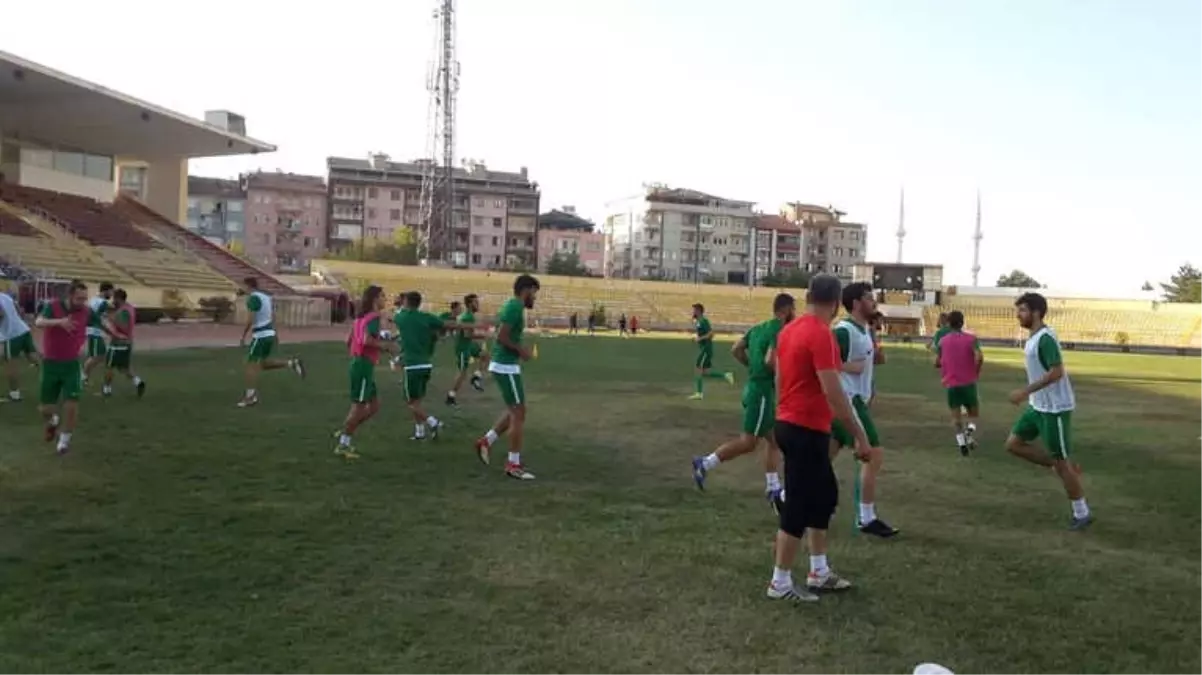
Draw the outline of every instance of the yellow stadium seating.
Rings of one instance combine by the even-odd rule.
[[[133,284],[132,279],[95,255],[94,250],[84,244],[42,236],[35,237],[0,235],[0,251],[12,263],[39,277],[67,280],[78,279],[92,283],[111,281],[116,284]]]
[[[169,249],[157,248],[143,250],[115,247],[101,246],[96,248],[105,259],[128,273],[146,286],[165,288],[209,290],[219,293],[233,293],[236,289],[230,280],[197,262]]]

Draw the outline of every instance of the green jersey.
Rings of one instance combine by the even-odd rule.
[[[942,326],[937,329],[933,335],[931,343],[931,347],[936,347],[941,339],[948,333],[952,330],[949,326]]]
[[[469,351],[475,342],[473,332],[475,328],[469,327],[456,332],[455,345],[456,353],[464,353]],[[474,327],[475,321],[474,313],[469,310],[463,312],[457,319],[458,323]]]
[[[696,335],[699,337],[712,333],[712,329],[710,321],[704,315],[702,317],[695,319],[695,325]],[[699,347],[702,352],[711,352],[713,348],[713,341],[712,336],[698,342]]]
[[[406,369],[423,368],[431,368],[431,358],[436,340],[445,323],[442,318],[420,310],[404,308],[395,314],[393,320],[397,330]]]
[[[515,344],[520,345],[525,326],[524,303],[520,298],[514,297],[506,301],[502,306],[498,314],[498,331],[505,326],[509,327],[509,339]],[[521,363],[519,353],[501,344],[500,340],[495,340],[491,353],[493,363],[513,365]]]
[[[777,338],[784,324],[777,317],[755,325],[744,336],[747,346],[749,380],[761,383],[770,384],[774,382],[775,373],[773,368],[767,365],[765,361],[768,350],[776,346]]]
[[[111,341],[113,345],[128,345],[132,343],[132,330],[134,322],[134,317],[128,306],[123,306],[114,310],[110,318],[113,326],[129,337],[121,337],[115,334]]]
[[[107,315],[111,308],[110,301],[102,296],[96,296],[89,300],[88,304],[92,312],[86,327],[86,334],[91,337],[104,337],[103,323],[102,319]]]

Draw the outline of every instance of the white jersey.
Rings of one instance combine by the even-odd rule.
[[[274,337],[276,333],[273,325],[273,305],[271,296],[259,291],[254,291],[248,296],[247,307],[252,316],[252,338],[259,338]]]
[[[105,314],[110,301],[104,297],[99,295],[90,299],[88,304],[92,312],[93,316],[101,316]],[[106,334],[99,324],[93,325],[91,322],[86,329],[86,335],[90,337],[98,337],[103,338]]]
[[[1024,347],[1024,357],[1028,383],[1032,384],[1044,377],[1053,366],[1063,364],[1060,347],[1057,337],[1050,327],[1045,326],[1028,337]],[[1029,405],[1038,412],[1055,413],[1070,411],[1075,408],[1075,396],[1067,371],[1062,378],[1041,390],[1029,395]]]
[[[30,332],[30,328],[24,321],[12,297],[5,293],[0,292],[0,337],[0,341],[8,341]]]
[[[840,372],[843,389],[849,398],[857,396],[866,402],[872,397],[874,373],[874,343],[868,328],[848,319],[843,319],[835,326],[835,336],[845,363],[860,361],[864,362],[864,369],[859,373]]]

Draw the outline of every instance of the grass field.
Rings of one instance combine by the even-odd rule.
[[[465,392],[440,442],[413,443],[393,375],[380,371],[386,413],[356,439],[363,458],[351,464],[333,457],[330,435],[347,409],[346,360],[339,345],[300,346],[312,372],[305,383],[284,372],[265,379],[259,408],[238,411],[240,354],[236,351],[192,350],[140,355],[137,364],[151,387],[140,403],[124,387],[112,401],[86,395],[72,455],[60,459],[42,442],[32,402],[0,405],[0,671],[187,671],[900,672],[931,660],[963,672],[1199,672],[1200,594],[1199,360],[1067,353],[1078,397],[1074,440],[1098,523],[1084,534],[1067,532],[1068,506],[1053,475],[1006,456],[1000,446],[1015,414],[1004,395],[1023,382],[1017,351],[987,351],[981,452],[960,459],[946,426],[942,392],[923,350],[887,346],[890,362],[879,370],[878,423],[889,452],[877,507],[903,534],[890,542],[852,535],[847,489],[832,537],[831,562],[859,585],[851,593],[797,609],[765,601],[774,520],[762,499],[762,472],[750,457],[719,468],[701,494],[689,478],[689,457],[709,451],[739,428],[737,389],[709,383],[705,402],[689,403],[693,346],[682,341],[560,337],[540,343],[540,359],[527,368],[531,426],[525,458],[539,480],[521,484],[477,463],[469,446],[499,411],[498,393]],[[451,353],[443,345],[433,391],[438,416]],[[840,457],[837,471],[850,479],[850,457]]]

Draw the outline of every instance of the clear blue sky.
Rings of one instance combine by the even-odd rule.
[[[1052,287],[1118,292],[1167,275],[1202,246],[1202,13],[1196,0],[1008,0],[1004,2],[908,0],[690,2],[671,0],[460,0],[460,156],[482,158],[497,169],[527,166],[543,187],[545,206],[572,204],[599,221],[605,203],[653,180],[759,202],[767,212],[789,199],[834,204],[871,227],[869,258],[892,261],[899,187],[907,189],[907,261],[943,263],[949,283],[968,283],[975,190],[981,188],[984,204],[983,282],[1018,266]],[[281,146],[277,155],[194,162],[193,171],[218,176],[256,167],[322,173],[327,154],[361,156],[371,149],[400,158],[418,157],[425,151],[425,70],[432,48],[431,0],[347,0],[318,9],[282,2],[209,3],[202,14],[147,0],[95,2],[52,0],[4,8],[9,25],[56,26],[55,31],[10,30],[4,49],[190,114],[223,106],[246,114],[253,135]],[[137,38],[97,44],[96,34],[127,35],[138,22]]]

